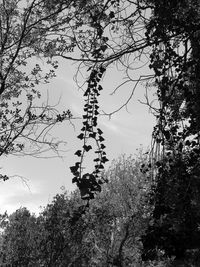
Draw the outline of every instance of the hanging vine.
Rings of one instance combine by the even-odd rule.
[[[83,126],[79,135],[77,136],[83,143],[82,149],[77,150],[74,154],[78,157],[78,161],[70,169],[74,177],[73,178],[72,182],[77,184],[82,198],[88,201],[94,198],[95,193],[100,192],[102,184],[108,181],[101,175],[105,164],[108,160],[106,156],[103,132],[98,125],[99,109],[98,98],[103,89],[100,83],[102,77],[106,70],[104,63],[98,63],[99,61],[104,62],[104,58],[106,58],[106,52],[109,47],[108,43],[109,39],[106,33],[106,28],[115,18],[115,13],[111,10],[118,10],[118,0],[113,1],[107,1],[105,5],[97,1],[95,5],[90,6],[90,11],[87,18],[89,27],[87,33],[90,33],[89,36],[93,36],[93,40],[88,39],[84,39],[83,46],[83,53],[82,55],[83,59],[90,54],[92,66],[90,65],[89,69],[91,72],[87,82],[87,88],[84,94],[85,100],[83,120]],[[93,151],[96,155],[93,161],[94,167],[91,173],[88,172],[84,173],[84,168],[83,164],[86,154]],[[95,148],[94,150],[93,143],[95,143]],[[109,65],[108,61],[106,64]]]
[[[98,118],[99,112],[98,97],[100,94],[100,92],[103,88],[99,83],[105,70],[104,66],[101,66],[92,70],[89,78],[87,82],[88,84],[87,89],[84,94],[85,100],[83,120],[83,126],[80,133],[77,137],[84,142],[83,143],[82,150],[78,150],[74,153],[79,159],[74,166],[70,167],[71,171],[74,175],[73,182],[77,184],[77,185],[80,190],[82,198],[88,200],[94,198],[94,192],[101,192],[101,184],[106,181],[101,174],[105,164],[108,160],[106,156],[104,140],[102,129],[98,128]],[[91,143],[93,139],[96,143],[96,147],[95,154],[97,155],[94,160],[94,169],[92,173],[83,173],[84,168],[83,165],[84,155],[93,149]]]

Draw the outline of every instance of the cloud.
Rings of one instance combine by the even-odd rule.
[[[102,119],[99,120],[99,125],[101,125],[101,126],[106,128],[107,130],[119,135],[123,133],[122,132],[121,130],[116,123],[115,123],[110,120],[106,121]]]

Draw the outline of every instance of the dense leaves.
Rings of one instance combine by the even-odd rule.
[[[1,260],[1,264],[5,263],[9,265],[16,266],[27,266],[30,264],[34,264],[37,257],[37,228],[36,217],[29,212],[26,208],[21,208],[11,215],[4,226],[5,230],[2,244],[1,249],[1,254],[0,258]]]
[[[173,256],[177,258],[184,258],[186,252],[192,249],[199,249],[199,230],[198,226],[200,222],[199,211],[199,195],[200,191],[199,178],[200,171],[199,166],[199,75],[199,50],[200,46],[199,39],[200,11],[199,1],[186,1],[148,1],[154,4],[154,12],[147,27],[147,37],[149,41],[155,40],[155,44],[152,48],[150,67],[155,71],[155,82],[157,86],[157,93],[160,104],[160,108],[157,114],[157,125],[155,126],[153,134],[158,146],[163,150],[161,158],[157,158],[157,168],[156,183],[152,200],[155,206],[153,214],[153,220],[143,240],[144,248],[143,259],[153,259],[157,257],[157,249],[162,250],[166,255]]]
[[[21,208],[8,217],[2,216],[2,226],[1,245],[0,249],[1,253],[1,264],[6,264],[14,266],[73,266],[92,267],[96,266],[100,267],[112,265],[117,266],[132,266],[138,264],[142,265],[140,252],[142,244],[140,238],[146,227],[150,217],[151,208],[148,204],[146,199],[150,188],[151,183],[146,175],[140,172],[141,159],[146,161],[145,157],[137,158],[121,156],[117,160],[113,161],[108,171],[104,174],[105,178],[109,179],[109,183],[102,186],[102,193],[97,196],[95,200],[91,201],[90,207],[86,207],[77,190],[71,194],[64,193],[56,196],[52,202],[46,206],[39,216],[35,216],[30,214],[27,209]]]

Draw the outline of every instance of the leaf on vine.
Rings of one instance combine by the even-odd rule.
[[[89,91],[91,90],[87,89],[84,94],[84,96],[86,96],[91,92]]]
[[[86,111],[89,113],[93,113],[93,111],[94,110],[90,109]]]
[[[97,104],[99,102],[95,99],[93,100],[91,100],[90,103],[93,104]]]
[[[102,136],[99,136],[99,141],[101,142],[105,140]]]
[[[98,87],[99,92],[100,91],[104,89],[103,88],[100,84]]]
[[[81,134],[76,137],[80,139],[83,140],[84,136],[84,134],[82,132]]]
[[[82,115],[83,119],[89,119],[93,116],[87,115],[83,115],[83,117]]]
[[[101,153],[102,151],[101,150],[97,150],[97,151],[94,152],[96,153]]]
[[[76,173],[78,169],[79,166],[75,165],[76,166],[71,166],[70,169],[72,173]]]
[[[93,126],[96,127],[97,125],[97,117],[94,117],[92,121],[93,121]]]
[[[96,133],[94,132],[92,133],[91,134],[90,132],[89,137],[94,138],[96,138]]]
[[[103,134],[102,130],[98,128],[97,127],[98,134],[101,135]]]
[[[76,177],[75,176],[72,180],[72,183],[77,183],[78,182],[78,178]]]
[[[103,144],[101,144],[101,149],[105,149],[103,148],[107,147]]]
[[[86,152],[87,152],[92,149],[92,146],[90,145],[86,146],[88,145],[84,145],[83,148]]]
[[[87,127],[88,125],[89,127],[88,121],[84,121],[83,124],[84,125]]]
[[[110,161],[105,157],[106,156],[102,157],[102,163],[104,163],[108,161]]]
[[[94,131],[92,129],[92,125],[91,127],[88,123],[86,126],[86,130],[89,132],[90,132]]]
[[[81,150],[77,150],[75,154],[76,155],[79,157],[80,157],[82,153]]]

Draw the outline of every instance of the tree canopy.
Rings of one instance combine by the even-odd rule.
[[[53,18],[59,14],[58,9],[53,11],[48,10],[44,1],[33,1],[29,2],[21,1],[9,1],[5,0],[0,2],[0,105],[1,109],[0,114],[0,155],[31,155],[36,157],[50,149],[56,152],[59,150],[58,146],[64,142],[51,137],[49,133],[53,126],[63,121],[72,119],[72,115],[69,109],[59,112],[55,106],[51,106],[46,95],[39,90],[39,85],[49,83],[52,78],[55,77],[55,71],[58,67],[56,60],[51,60],[50,57],[46,60],[47,68],[47,72],[41,65],[42,62],[38,50],[41,47],[47,45],[47,41],[59,21],[57,20],[53,24]],[[7,175],[1,175],[1,179],[5,180],[9,178]],[[45,56],[45,48],[43,53]]]
[[[21,208],[17,210],[9,216],[4,215],[1,219],[1,227],[3,230],[1,235],[0,256],[0,265],[5,264],[15,266],[87,266],[133,266],[133,264],[142,264],[141,259],[141,246],[140,235],[144,233],[149,221],[151,208],[148,204],[147,197],[150,189],[151,183],[146,174],[140,173],[140,167],[141,163],[146,161],[146,156],[141,155],[137,157],[122,155],[111,163],[110,167],[104,175],[109,179],[109,183],[103,185],[102,193],[97,196],[90,204],[90,207],[86,208],[78,190],[70,194],[66,192],[56,195],[51,203],[48,204],[38,216],[33,215],[25,208]]]

